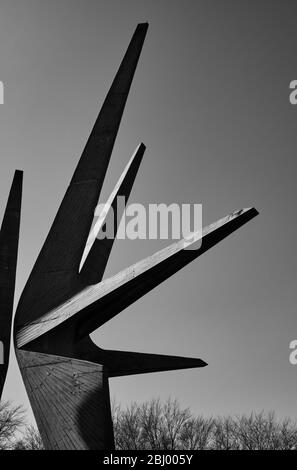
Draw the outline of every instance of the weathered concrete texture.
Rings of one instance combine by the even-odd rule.
[[[16,171],[14,177],[9,196],[0,232],[0,331],[1,353],[4,353],[4,365],[0,360],[0,400],[3,389],[8,368],[13,307],[15,286],[17,260],[19,236],[20,219],[21,213],[22,185],[23,172]]]
[[[30,401],[46,449],[59,450],[76,449],[80,450],[91,449],[113,448],[114,444],[108,380],[103,366],[75,359],[19,350],[17,354],[22,376],[27,389]]]

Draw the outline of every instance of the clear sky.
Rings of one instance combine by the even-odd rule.
[[[202,203],[204,226],[237,209],[254,205],[261,214],[200,258],[117,316],[92,336],[97,344],[105,348],[200,357],[209,364],[207,368],[111,379],[111,395],[124,404],[156,397],[175,397],[195,412],[207,415],[247,413],[253,410],[275,410],[279,416],[297,416],[297,367],[289,364],[289,342],[297,338],[296,294],[296,164],[297,108],[289,104],[289,83],[297,77],[297,5],[295,1],[217,0],[105,0],[2,0],[0,10],[0,80],[4,82],[5,104],[0,106],[0,211],[2,215],[15,167],[24,170],[24,194],[16,298],[16,303],[50,227],[95,119],[137,23],[148,21],[150,26],[124,115],[102,196],[105,200],[138,143],[143,141],[148,147],[129,201],[140,203]],[[105,276],[109,276],[157,250],[164,242],[136,241],[116,241]],[[34,420],[12,350],[10,370],[3,397],[26,406],[29,418]]]

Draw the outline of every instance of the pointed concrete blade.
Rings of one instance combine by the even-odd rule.
[[[89,358],[90,361],[95,363],[102,364],[107,368],[109,377],[114,377],[138,374],[159,372],[202,367],[208,366],[202,359],[174,356],[165,355],[134,352],[104,350],[97,348],[97,354],[95,351]]]
[[[16,330],[20,324],[38,320],[42,315],[60,304],[79,291],[85,286],[78,277],[80,262],[83,254],[101,189],[132,81],[148,28],[148,24],[139,24],[136,29],[126,53],[100,112],[59,210],[27,283],[19,303],[16,318]]]
[[[15,286],[17,260],[21,211],[22,188],[23,172],[17,170],[15,173],[8,200],[0,232],[0,341],[1,345],[0,366],[0,400],[8,368],[13,307]]]
[[[195,233],[193,237],[193,245],[198,243],[199,249],[188,249],[191,242],[184,239],[125,269],[116,275],[98,284],[88,287],[62,305],[43,316],[39,321],[32,324],[28,324],[19,329],[17,336],[17,344],[20,348],[64,322],[64,328],[69,328],[69,325],[76,330],[77,339],[84,337],[111,319],[120,312],[165,280],[239,228],[258,214],[255,208],[248,208],[233,213],[203,229],[202,233]]]
[[[140,144],[135,151],[122,174],[96,222],[89,236],[82,259],[80,273],[87,284],[95,284],[100,282],[103,276],[116,235],[117,229],[124,210],[129,198],[134,182],[146,148],[144,144]],[[102,231],[105,223],[109,224],[109,217],[112,228],[112,237],[107,237],[103,238]],[[124,205],[117,204],[119,198],[124,198]]]

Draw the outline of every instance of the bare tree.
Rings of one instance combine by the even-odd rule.
[[[214,418],[205,418],[202,416],[197,416],[199,417],[189,419],[184,425],[180,437],[180,441],[181,449],[188,450],[203,450],[210,449],[212,445],[213,435],[213,430],[215,423]]]
[[[15,435],[20,430],[24,423],[24,409],[20,406],[15,406],[8,402],[1,401],[0,404],[0,450],[10,449]]]
[[[162,405],[158,399],[154,399],[141,405],[135,403],[123,410],[118,406],[113,405],[113,415],[115,435],[115,441],[117,449],[138,449],[157,450],[166,449],[168,450],[180,448],[182,440],[181,438],[185,423],[192,417],[188,409],[181,409],[177,401],[169,399]]]
[[[297,431],[296,422],[292,422],[289,418],[287,418],[280,424],[279,435],[279,444],[278,448],[281,450],[296,450],[297,448]]]
[[[164,442],[164,432],[162,436],[162,424],[161,420],[162,412],[161,404],[159,400],[154,399],[141,405],[140,412],[140,416],[142,432],[141,432],[143,444],[145,449],[155,450],[159,450],[163,448]]]
[[[239,445],[237,437],[236,422],[230,417],[219,417],[214,420],[213,432],[213,436],[210,448],[217,450],[235,450],[239,449]]]
[[[287,418],[280,422],[276,420],[274,411],[265,415],[263,411],[257,414],[252,413],[248,416],[237,417],[236,428],[236,435],[240,448],[246,450],[268,450],[295,449],[297,444],[297,430],[296,423]]]
[[[182,409],[176,400],[169,400],[163,405],[163,414],[162,427],[163,448],[166,449],[171,450],[180,448],[181,444],[181,438],[183,430],[187,423],[191,418],[191,414],[189,408]]]
[[[38,431],[34,426],[30,425],[26,427],[24,432],[22,438],[16,440],[16,441],[13,447],[14,450],[42,450],[44,449],[42,440],[40,435]]]
[[[144,444],[142,440],[141,433],[142,431],[140,415],[140,407],[134,402],[128,409],[128,407],[124,410],[121,409],[120,405],[116,405],[113,401],[112,408],[114,426],[114,430],[115,444],[117,449],[129,449],[138,450],[142,449]]]

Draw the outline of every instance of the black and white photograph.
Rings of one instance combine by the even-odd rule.
[[[296,299],[297,263],[295,243],[297,238],[296,189],[297,165],[297,2],[287,0],[0,0],[0,295],[0,448],[12,463],[26,458],[40,463],[59,455],[47,451],[92,450],[92,465],[145,466],[196,466],[203,449],[205,457],[229,450],[236,454],[297,450],[297,322]]]

